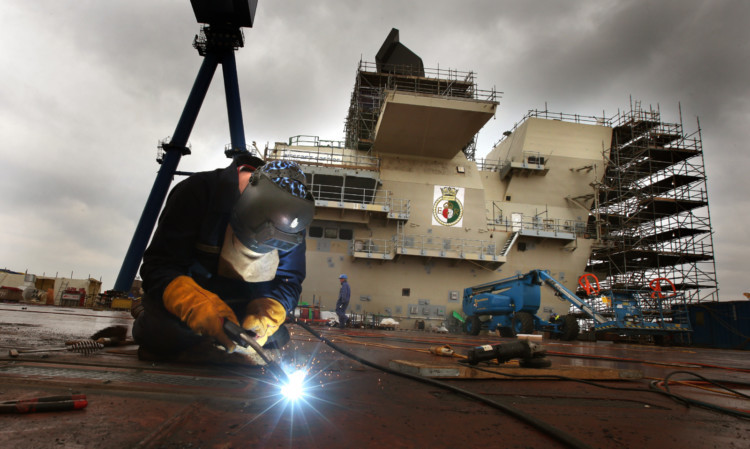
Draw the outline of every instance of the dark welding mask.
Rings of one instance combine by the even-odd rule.
[[[253,174],[247,186],[233,208],[230,219],[231,228],[238,240],[249,249],[257,253],[267,253],[275,249],[288,252],[303,241],[306,228],[313,219],[315,205],[312,195],[307,189],[305,175],[296,163],[287,161],[273,161],[256,170]]]

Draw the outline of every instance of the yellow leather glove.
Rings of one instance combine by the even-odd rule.
[[[285,321],[287,313],[285,308],[276,300],[264,297],[253,300],[249,303],[246,309],[246,316],[243,321],[242,326],[244,329],[252,331],[256,334],[256,340],[261,346],[265,344],[268,338],[276,332],[280,326]]]
[[[202,288],[190,276],[180,276],[171,281],[164,291],[163,298],[164,305],[168,311],[178,317],[197,333],[215,338],[229,353],[234,351],[235,345],[223,331],[224,318],[239,324],[238,320],[232,309],[215,294]]]

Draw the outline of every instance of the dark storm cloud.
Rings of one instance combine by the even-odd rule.
[[[696,116],[700,116],[709,185],[719,279],[727,300],[750,288],[745,280],[749,237],[744,223],[750,222],[746,168],[750,162],[744,136],[750,114],[746,84],[750,74],[750,35],[744,22],[750,15],[750,3],[742,1],[437,1],[260,1],[254,29],[245,29],[246,46],[236,54],[246,138],[261,148],[301,133],[340,140],[358,61],[371,61],[392,26],[400,30],[402,43],[421,56],[426,66],[477,72],[478,88],[503,91],[500,110],[478,135],[480,157],[530,109],[601,116],[630,108],[631,101],[659,109],[667,121],[680,121],[680,107],[687,132],[697,131]],[[187,0],[14,1],[0,5],[5,24],[0,34],[7,46],[0,56],[0,134],[4,146],[0,154],[0,187],[3,197],[0,225],[6,232],[0,241],[0,264],[17,270],[85,272],[104,277],[105,288],[111,287],[158,168],[154,161],[157,142],[172,134],[202,60],[190,44],[199,29]],[[190,138],[194,154],[182,160],[180,169],[194,172],[227,164],[221,152],[229,137],[220,67]]]

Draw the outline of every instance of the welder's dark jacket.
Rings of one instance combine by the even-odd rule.
[[[234,308],[239,302],[246,303],[254,298],[267,297],[278,300],[288,312],[296,307],[301,291],[301,285],[306,275],[305,264],[305,241],[290,251],[279,251],[279,265],[273,280],[254,283],[222,277],[217,274],[220,254],[232,208],[239,197],[237,166],[233,162],[228,168],[196,173],[176,185],[170,193],[151,242],[145,253],[140,272],[145,293],[144,300],[163,307],[162,295],[168,284],[178,276],[185,275],[193,277],[198,284],[217,295]]]

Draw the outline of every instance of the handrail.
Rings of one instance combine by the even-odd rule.
[[[462,254],[468,253],[475,254],[495,256],[497,248],[497,243],[484,240],[445,238],[437,237],[426,235],[414,235],[400,234],[397,238],[397,248],[402,249],[413,249],[421,251],[457,251]]]
[[[549,159],[551,153],[544,153],[536,151],[523,151],[522,155],[523,163],[533,164],[538,165],[546,165]]]
[[[321,147],[340,148],[344,148],[344,141],[338,140],[323,140],[318,137],[320,136],[304,135],[297,135],[289,138],[288,143],[289,146],[306,146]]]
[[[498,160],[494,159],[490,159],[480,158],[475,161],[479,171],[483,171],[500,172],[508,162]]]
[[[266,161],[277,160],[291,160],[304,165],[347,167],[375,171],[379,170],[381,160],[377,157],[357,152],[353,150],[347,150],[342,147],[324,146],[313,146],[314,150],[290,148],[284,144],[277,143],[274,149],[266,149],[264,157]]]
[[[376,239],[372,238],[362,239],[355,239],[354,251],[377,255],[395,254],[396,251],[415,250],[421,253],[440,251],[445,253],[458,252],[461,256],[475,254],[481,257],[488,256],[494,257],[498,255],[496,243],[491,241],[466,239],[445,238],[423,235],[396,234],[390,239]]]
[[[537,118],[585,124],[589,124],[603,126],[612,126],[612,120],[602,116],[602,117],[567,113],[553,112],[546,110],[540,110],[534,109],[528,111],[519,121],[514,124],[510,131],[507,132],[492,146],[495,147],[514,133],[524,122],[530,118]]]
[[[311,183],[308,187],[316,201],[334,201],[342,203],[350,203],[354,204],[382,206],[392,213],[409,215],[410,211],[410,199],[392,198],[392,191],[375,188],[368,188]]]
[[[507,216],[494,218],[488,222],[488,226],[492,226],[498,229],[508,231],[520,231],[524,230],[539,231],[543,231],[556,233],[570,233],[581,236],[586,233],[586,221],[558,219],[536,218],[522,215],[522,221],[513,221],[511,216]]]
[[[609,119],[610,126],[615,127],[641,122],[660,122],[660,112],[651,110],[647,111],[639,107],[634,108],[624,112],[617,111],[619,112],[617,114]]]
[[[395,255],[395,239],[380,239],[369,238],[365,239],[355,239],[352,248],[353,252],[364,252],[371,256],[376,255],[382,257],[388,255]]]
[[[378,71],[378,64],[364,61],[360,61],[358,71],[362,73],[375,73],[387,76],[392,72],[396,73],[393,79],[399,79],[398,83],[389,81],[388,86],[402,92],[412,92],[433,95],[491,101],[497,101],[498,93],[494,87],[488,90],[476,88],[475,72],[471,71],[467,72],[453,69],[427,68],[405,65],[381,64],[382,71]]]

